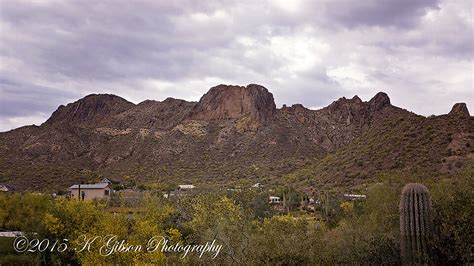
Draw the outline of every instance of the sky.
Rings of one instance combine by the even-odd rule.
[[[425,116],[448,113],[455,102],[466,102],[472,114],[474,110],[474,60],[473,1],[447,0],[323,0],[315,1],[293,0],[257,1],[253,0],[231,1],[160,0],[148,1],[112,0],[76,1],[41,0],[0,0],[0,131],[6,131],[20,126],[43,123],[59,105],[69,103],[92,93],[113,93],[135,103],[148,99],[161,101],[168,97],[197,101],[210,88],[219,84],[245,85],[253,83],[265,86],[274,96],[277,107],[299,103],[311,109],[319,109],[344,96],[348,98],[357,95],[366,101],[382,90],[390,96],[392,104]]]

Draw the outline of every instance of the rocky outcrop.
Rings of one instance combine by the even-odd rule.
[[[470,115],[469,111],[467,107],[466,103],[456,103],[454,105],[449,113],[449,115],[457,115],[469,117]]]
[[[219,85],[210,89],[200,100],[190,115],[190,119],[208,121],[215,120],[248,118],[254,122],[263,124],[271,120],[275,114],[276,108],[273,96],[267,89],[262,86],[254,84],[251,84],[245,87],[241,86]]]
[[[126,111],[118,115],[114,119],[110,121],[110,126],[120,126],[121,128],[134,127],[138,128],[141,127],[145,127],[156,130],[171,129],[183,120],[190,112],[197,103],[195,102],[188,102],[183,100],[171,98],[168,98],[163,101],[146,100],[140,103]]]
[[[390,99],[382,92],[366,103],[357,96],[339,99],[327,107],[317,110],[306,108],[300,103],[276,109],[272,94],[260,85],[236,86],[219,85],[213,88],[196,103],[170,98],[163,101],[147,100],[135,105],[117,96],[109,95],[90,95],[66,106],[61,106],[44,125],[21,128],[0,134],[0,174],[0,182],[8,182],[22,189],[63,189],[88,177],[90,172],[123,180],[129,177],[138,182],[185,182],[190,179],[194,182],[225,182],[243,178],[283,177],[296,169],[302,169],[313,162],[326,159],[330,164],[323,163],[312,175],[296,175],[308,177],[303,182],[320,180],[324,183],[369,180],[372,175],[381,169],[395,169],[399,167],[409,167],[423,163],[430,169],[436,169],[442,161],[441,154],[451,154],[446,160],[446,169],[463,158],[472,157],[472,123],[462,117],[446,115],[428,119],[391,105]],[[452,113],[468,114],[464,105],[457,105]],[[447,151],[445,139],[452,139]],[[393,163],[399,161],[404,162],[399,166]]]
[[[73,103],[71,103],[66,106],[61,105],[58,108],[47,121],[46,124],[52,124],[62,122],[74,122],[78,123],[83,122],[91,122],[96,121],[104,117],[117,114],[135,106],[134,104],[118,96],[107,94],[91,94]]]
[[[343,97],[332,103],[326,108],[334,117],[340,121],[345,121],[346,125],[354,124],[354,123],[358,124],[365,123],[368,118],[368,110],[367,103],[362,102],[362,100],[356,95],[351,99],[347,99]]]
[[[328,111],[329,110],[334,113],[343,111],[351,109],[362,109],[363,107],[363,103],[359,97],[355,96],[351,99],[347,99],[344,97],[340,98],[336,101],[332,102],[328,107]]]
[[[379,92],[368,102],[371,110],[379,110],[385,107],[390,105],[390,99],[387,94],[383,92]]]

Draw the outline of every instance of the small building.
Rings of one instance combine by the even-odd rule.
[[[103,178],[100,182],[101,183],[105,183],[112,184],[112,181],[107,178]]]
[[[12,187],[6,184],[0,184],[0,192],[10,192],[14,190]]]
[[[0,237],[5,237],[12,238],[24,235],[24,233],[20,231],[4,231],[0,232]]]
[[[175,196],[176,195],[174,191],[173,193],[172,191],[170,192],[163,192],[163,197],[166,198],[170,198]]]
[[[358,194],[344,194],[344,197],[349,200],[362,200],[366,199],[366,195]]]
[[[263,184],[259,183],[255,183],[257,184],[252,185],[252,188],[263,188]]]
[[[240,188],[227,188],[226,191],[229,192],[233,193],[234,192],[239,192],[243,190]]]
[[[281,202],[280,197],[274,196],[270,196],[269,199],[269,203],[272,204],[280,204]]]
[[[96,183],[94,184],[88,184],[72,185],[69,189],[70,193],[71,191],[71,198],[81,199],[81,200],[104,199],[108,199],[113,191],[109,183]]]
[[[180,185],[178,186],[179,190],[185,190],[194,189],[195,187],[195,186],[191,184],[189,185]]]

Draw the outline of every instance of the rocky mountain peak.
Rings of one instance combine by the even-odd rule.
[[[185,101],[185,100],[173,98],[172,97],[168,97],[162,102],[165,103],[175,103],[179,104],[187,101]]]
[[[190,118],[197,120],[239,119],[237,118],[248,117],[252,120],[259,123],[263,123],[272,119],[276,111],[276,107],[273,96],[265,87],[255,84],[251,84],[245,87],[229,85],[219,85],[210,89],[200,100],[191,113]]]
[[[386,106],[390,105],[390,99],[387,94],[383,92],[379,92],[368,102],[371,110],[379,110]]]
[[[111,114],[117,114],[126,110],[134,106],[134,104],[118,96],[110,94],[91,94],[73,103],[71,103],[66,106],[61,105],[51,116],[46,123],[54,123],[63,121],[68,122],[73,122],[89,121]]]
[[[356,109],[360,109],[362,103],[363,103],[361,99],[356,95],[352,99],[348,99],[344,97],[339,98],[338,100],[331,103],[328,107],[329,111],[336,112],[345,110]]]
[[[268,182],[276,182],[300,168],[295,176],[307,176],[307,180],[297,181],[307,186],[307,181],[313,180],[329,186],[332,182],[343,184],[363,182],[379,175],[379,171],[408,169],[422,163],[428,171],[437,169],[456,170],[456,161],[465,162],[472,154],[472,125],[462,116],[425,118],[400,108],[392,107],[386,94],[380,93],[368,102],[361,101],[359,97],[341,98],[327,107],[317,110],[308,109],[298,103],[276,110],[272,95],[264,87],[257,85],[240,86],[220,85],[211,89],[198,103],[169,98],[163,101],[147,100],[136,105],[114,95],[91,95],[72,103],[60,107],[47,122],[39,127],[31,126],[0,133],[0,163],[0,182],[11,182],[21,190],[44,189],[66,189],[89,170],[105,176],[121,179],[127,175],[141,183],[149,182],[156,176],[156,182],[187,182],[189,176],[196,184],[222,181],[224,185],[235,184],[236,177],[251,180],[260,177],[275,177]],[[464,104],[456,104],[451,113],[469,114]]]
[[[449,115],[460,115],[469,117],[470,115],[469,111],[467,107],[466,103],[455,103],[452,108],[450,112],[449,111]]]
[[[356,94],[352,99],[352,101],[358,103],[362,103],[362,101]]]

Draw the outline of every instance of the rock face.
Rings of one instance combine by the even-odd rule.
[[[251,84],[245,87],[241,86],[221,85],[211,88],[209,92],[204,95],[191,113],[190,118],[196,120],[202,120],[206,121],[226,119],[237,119],[247,117],[253,121],[259,123],[264,124],[272,119],[276,111],[273,95],[267,89],[262,86],[254,84]]]
[[[449,113],[449,115],[458,115],[465,116],[469,117],[470,115],[470,114],[467,107],[466,103],[457,103],[456,102]]]
[[[433,151],[447,150],[448,133],[453,140],[449,148],[457,155],[447,161],[446,169],[456,161],[472,155],[474,124],[471,117],[445,115],[429,119],[391,105],[386,93],[379,93],[367,103],[356,96],[352,98],[341,98],[325,108],[314,110],[306,108],[300,104],[276,109],[272,94],[261,86],[252,84],[245,87],[222,85],[211,88],[198,103],[169,98],[163,101],[148,100],[135,104],[115,95],[92,95],[58,108],[47,122],[39,126],[28,126],[5,132],[0,132],[0,183],[8,183],[22,190],[63,189],[78,181],[87,181],[93,174],[120,180],[132,179],[138,182],[204,182],[231,182],[243,178],[253,179],[268,177],[277,179],[325,158],[331,164],[321,164],[321,168],[307,168],[316,169],[313,175],[301,174],[299,180],[323,183],[370,180],[371,174],[382,169],[391,169],[424,163],[427,168],[434,169],[442,162],[442,153]],[[469,114],[464,104],[457,104],[452,113]],[[433,140],[427,142],[426,135],[433,136]],[[400,166],[393,164],[401,160]]]
[[[379,110],[386,106],[390,105],[390,99],[387,94],[383,92],[379,92],[369,101],[369,105],[371,110]]]
[[[379,92],[368,102],[363,102],[356,94],[352,99],[348,99],[343,97],[332,103],[326,108],[330,114],[331,114],[337,119],[341,121],[345,121],[345,125],[353,125],[353,124],[361,126],[365,125],[369,123],[371,118],[372,117],[385,107],[391,106],[389,97],[384,92]]]
[[[134,104],[118,96],[107,94],[91,94],[73,103],[71,103],[66,106],[61,105],[52,115],[46,123],[50,124],[62,122],[91,122],[99,120],[104,117],[120,113],[134,106]]]

